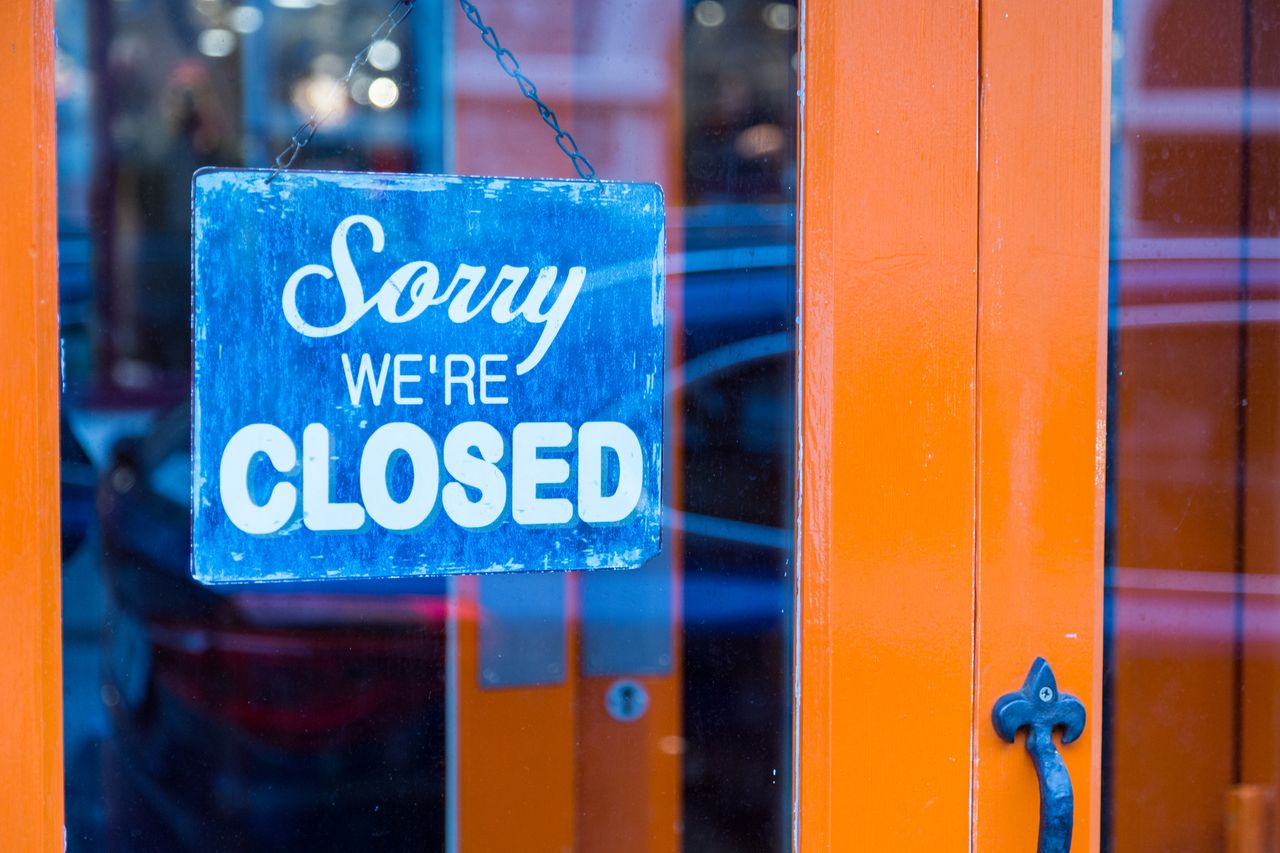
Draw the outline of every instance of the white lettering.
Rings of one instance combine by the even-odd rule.
[[[503,472],[496,466],[503,456],[504,444],[501,434],[492,426],[483,422],[473,421],[458,424],[449,432],[444,444],[444,465],[448,473],[458,481],[446,484],[442,491],[442,505],[449,518],[461,527],[469,529],[483,529],[499,519],[506,506],[506,482]],[[480,490],[480,497],[474,501],[469,499],[465,485]],[[470,452],[473,447],[480,452],[478,457]]]
[[[491,395],[488,388],[490,384],[506,382],[507,376],[500,374],[493,374],[489,372],[489,365],[508,361],[508,356],[488,354],[481,356],[479,371],[479,394],[480,402],[486,404],[506,404],[510,401],[506,396],[500,397]]]
[[[405,405],[419,405],[424,402],[423,398],[404,396],[402,389],[402,385],[420,382],[422,377],[418,374],[408,373],[401,366],[406,362],[422,362],[422,356],[418,354],[399,354],[394,357],[393,378],[393,397],[396,404]]]
[[[449,305],[447,312],[450,320],[456,324],[465,323],[478,315],[493,296],[499,282],[496,278],[494,284],[476,306],[472,307],[470,303],[484,276],[486,268],[482,266],[473,266],[466,264],[460,264],[448,291],[450,294],[461,279],[467,282],[456,294]]]
[[[434,298],[439,279],[438,271],[434,264],[427,262],[413,262],[403,266],[386,281],[375,296],[379,315],[388,323],[405,323],[422,314],[429,305],[434,304]],[[403,314],[398,314],[396,308],[405,289],[409,290],[411,306]]]
[[[439,463],[434,443],[428,434],[415,424],[399,422],[382,425],[371,434],[362,453],[359,470],[360,489],[365,508],[374,522],[389,530],[402,531],[410,530],[422,524],[434,508],[439,487]],[[410,460],[413,478],[409,495],[402,501],[396,501],[390,494],[387,479],[389,463],[397,452],[404,452]]]
[[[516,522],[522,525],[553,525],[569,523],[573,516],[573,503],[565,498],[542,498],[538,496],[539,485],[558,485],[566,482],[570,474],[569,462],[560,458],[541,458],[538,454],[541,448],[566,448],[573,440],[573,429],[569,424],[561,422],[547,423],[519,423],[513,431],[512,448],[512,515]]]
[[[531,268],[503,264],[490,286],[481,293],[481,286],[488,267],[459,263],[452,280],[443,293],[439,295],[440,275],[436,265],[422,260],[402,264],[369,299],[352,258],[348,235],[357,224],[369,232],[371,252],[382,253],[386,240],[382,225],[370,216],[358,214],[345,217],[333,232],[330,247],[332,267],[316,264],[304,264],[287,279],[280,298],[286,322],[300,334],[310,338],[330,337],[345,332],[374,308],[386,323],[406,323],[422,315],[428,307],[448,303],[446,313],[450,321],[458,325],[476,318],[488,307],[493,321],[504,325],[519,318],[530,324],[543,326],[532,351],[516,365],[516,373],[523,376],[541,361],[563,327],[584,284],[587,270],[585,266],[571,266],[557,294],[551,295],[559,270],[554,265],[541,268],[524,298],[515,304]],[[298,291],[307,281],[331,282],[336,277],[342,314],[329,325],[316,325],[303,318],[298,303]],[[400,304],[407,290],[410,304],[401,313]]]
[[[275,425],[259,423],[248,425],[237,431],[227,443],[220,461],[219,476],[219,493],[225,512],[234,525],[246,533],[261,535],[273,533],[281,529],[293,514],[297,503],[297,488],[289,483],[276,483],[265,505],[256,504],[249,493],[248,478],[252,461],[257,454],[264,454],[277,472],[287,473],[297,465],[297,449],[287,434]]]
[[[578,513],[583,522],[599,524],[615,523],[624,520],[636,507],[641,497],[643,484],[643,457],[639,440],[630,428],[619,422],[587,422],[581,426],[578,436]],[[603,453],[605,449],[612,450],[619,460],[619,475],[617,485],[612,495],[604,496],[603,471]]]
[[[317,264],[304,265],[287,280],[282,295],[282,305],[286,321],[297,331],[307,337],[328,337],[346,331],[372,306],[374,299],[365,303],[363,286],[352,262],[347,244],[347,234],[355,224],[363,225],[371,233],[373,252],[381,252],[384,244],[384,233],[381,225],[370,216],[354,215],[346,218],[336,228],[331,241],[331,253],[334,265],[333,270]],[[297,290],[302,281],[312,275],[318,275],[328,281],[336,272],[343,302],[343,314],[336,323],[323,327],[313,326],[302,319],[297,304]]]
[[[315,531],[336,531],[357,530],[364,525],[366,518],[364,509],[357,503],[341,503],[331,502],[330,470],[330,433],[321,423],[311,423],[304,428],[303,435],[302,487],[303,497],[303,523],[309,529]]]
[[[390,360],[390,354],[384,355],[380,371],[375,381],[371,357],[366,353],[361,355],[360,363],[354,378],[348,354],[344,352],[341,356],[350,397],[353,406],[360,406],[366,381],[369,387],[370,397],[375,407],[379,406]]]
[[[500,464],[506,454],[505,436],[488,422],[468,421],[457,424],[445,437],[441,454],[431,436],[415,423],[386,423],[370,433],[360,453],[354,484],[349,473],[339,493],[358,485],[359,502],[334,502],[334,470],[343,470],[332,450],[332,437],[324,424],[310,423],[302,430],[300,486],[285,481],[273,483],[268,501],[259,505],[251,492],[260,453],[279,474],[294,475],[299,462],[298,448],[284,431],[271,424],[248,424],[229,439],[220,460],[219,493],[230,522],[245,533],[264,535],[282,530],[301,504],[303,526],[319,532],[360,531],[368,520],[391,531],[416,531],[429,521],[438,505],[457,527],[480,531],[500,524],[509,506],[512,520],[522,526],[571,525],[576,518],[589,525],[625,522],[636,510],[644,495],[644,457],[639,439],[630,427],[620,422],[586,422],[576,431],[566,422],[518,423],[510,435],[511,459],[509,474]],[[392,493],[396,461],[403,452],[409,461],[408,495],[399,500]],[[452,480],[442,484],[441,465]],[[608,473],[617,458],[616,478]]]
[[[452,386],[456,384],[465,385],[468,404],[475,405],[475,390],[473,381],[475,374],[475,363],[470,357],[464,354],[447,354],[444,361],[445,402],[446,406],[452,405]],[[465,366],[465,374],[455,374],[452,367],[456,364],[461,364]]]
[[[517,374],[522,376],[538,364],[558,334],[568,316],[585,280],[586,267],[577,266],[570,268],[564,284],[548,310],[542,310],[558,272],[556,267],[545,267],[539,273],[529,293],[518,309],[513,306],[519,282],[515,282],[495,302],[492,313],[494,320],[499,323],[507,323],[521,316],[531,323],[545,325],[534,349],[529,356],[515,366]]]

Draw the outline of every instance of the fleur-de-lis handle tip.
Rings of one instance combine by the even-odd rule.
[[[1074,799],[1069,773],[1053,740],[1054,729],[1061,729],[1063,745],[1076,741],[1083,732],[1086,720],[1086,709],[1076,697],[1060,692],[1052,669],[1044,658],[1037,656],[1020,691],[1003,695],[992,709],[992,721],[997,734],[1008,743],[1014,743],[1018,730],[1027,729],[1026,747],[1036,769],[1040,791],[1040,820],[1038,853],[1070,853]]]

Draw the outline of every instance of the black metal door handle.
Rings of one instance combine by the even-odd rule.
[[[993,723],[999,737],[1012,744],[1019,729],[1027,728],[1026,746],[1038,776],[1040,795],[1040,815],[1038,853],[1069,853],[1072,839],[1074,800],[1069,772],[1053,740],[1053,730],[1063,729],[1062,742],[1065,746],[1080,737],[1085,726],[1086,710],[1076,697],[1059,692],[1053,672],[1047,661],[1038,657],[1033,664],[1021,690],[1006,694],[997,701],[992,712]]]

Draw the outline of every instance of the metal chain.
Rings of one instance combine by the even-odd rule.
[[[290,167],[302,149],[307,146],[315,135],[320,125],[330,117],[339,104],[339,97],[349,86],[354,76],[368,61],[370,52],[376,43],[386,39],[410,14],[417,0],[397,0],[388,15],[374,31],[365,47],[356,55],[344,76],[335,82],[330,92],[312,114],[292,135],[288,146],[275,158],[273,170],[267,179],[268,184]]]
[[[458,0],[466,18],[479,30],[483,43],[492,50],[501,69],[516,82],[522,94],[533,103],[540,117],[554,133],[554,141],[571,162],[580,178],[596,180],[596,171],[568,130],[562,128],[554,111],[539,98],[536,86],[521,70],[520,64],[513,53],[502,46],[494,29],[485,24],[476,6],[469,0]],[[339,95],[347,89],[356,72],[368,62],[370,51],[377,42],[386,39],[411,12],[416,0],[397,0],[388,15],[375,30],[366,46],[356,55],[345,75],[335,82],[329,95],[308,119],[293,133],[287,146],[275,159],[273,170],[267,179],[268,183],[290,168],[301,150],[309,144],[321,124],[331,116],[339,101]]]
[[[534,104],[540,117],[555,134],[555,142],[569,159],[580,177],[589,180],[596,180],[596,171],[579,147],[570,132],[562,128],[553,110],[538,97],[536,85],[521,71],[521,65],[512,52],[502,46],[494,29],[485,24],[476,6],[469,0],[458,0],[466,18],[479,30],[483,43],[492,50],[499,65],[505,73],[516,81],[522,94]]]

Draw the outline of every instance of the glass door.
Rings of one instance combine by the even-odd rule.
[[[373,47],[346,89],[334,85],[394,3],[389,0],[56,0],[60,311],[65,368],[64,517],[69,534],[63,573],[66,817],[69,850],[354,849],[784,850],[791,844],[796,120],[798,6],[788,0],[485,3],[417,2],[403,25]],[[659,182],[665,190],[668,244],[664,554],[637,572],[539,575],[367,584],[204,587],[190,579],[190,176],[200,166],[267,166],[313,110],[331,113],[293,168],[567,178],[576,173],[532,103],[494,57],[494,40],[509,52],[603,179]]]
[[[1106,736],[1104,759],[1103,850],[1272,851],[1280,844],[1275,802],[1280,781],[1276,654],[1280,456],[1277,390],[1280,374],[1277,297],[1280,292],[1280,4],[1259,0],[1228,2],[1123,2],[1115,3],[1111,218],[1107,585]]]

